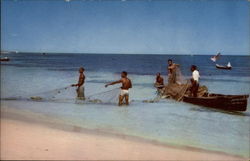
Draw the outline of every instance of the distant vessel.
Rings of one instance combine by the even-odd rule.
[[[3,61],[7,61],[11,60],[7,57],[3,57],[5,58],[1,58],[0,60]]]
[[[218,53],[218,54],[210,58],[214,63],[215,61],[216,63],[217,59],[219,59],[219,58],[221,54],[222,53]]]
[[[216,64],[216,68],[221,69],[231,70],[232,68],[231,63],[229,61],[227,65],[228,66],[224,66]]]

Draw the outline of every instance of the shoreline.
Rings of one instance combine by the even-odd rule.
[[[223,152],[214,151],[203,149],[186,146],[181,146],[161,143],[157,141],[144,139],[140,137],[111,133],[96,129],[90,129],[69,125],[64,125],[57,123],[51,123],[47,121],[35,120],[29,118],[25,118],[15,113],[1,111],[1,147],[7,147],[5,148],[1,148],[1,159],[29,159],[29,156],[32,159],[98,159],[116,159],[121,160],[137,159],[141,160],[150,159],[164,160],[183,159],[187,160],[187,156],[192,160],[207,160],[207,158],[213,158],[210,160],[248,160],[240,156],[234,155]],[[29,136],[38,135],[41,140],[57,141],[58,145],[65,141],[70,142],[69,152],[62,149],[64,145],[55,152],[64,154],[62,158],[60,155],[56,156],[52,154],[39,154],[39,151],[32,149],[30,143],[39,142],[35,144],[39,147],[46,143],[41,142],[37,139]],[[86,145],[75,140],[75,136],[83,142],[88,142],[88,145],[93,148],[85,155],[86,157],[81,156],[81,151],[78,155],[74,152],[79,150],[75,145],[82,147],[79,149],[86,149]],[[54,149],[56,145],[47,144],[48,149]],[[45,133],[56,133],[56,135],[48,136],[42,134]],[[97,150],[95,145],[100,145],[102,150]],[[34,151],[34,156],[30,156],[29,155],[29,151]],[[17,142],[12,142],[13,138],[17,138]],[[112,154],[106,155],[107,151],[112,152]],[[121,146],[123,150],[117,148],[117,145]],[[60,140],[58,136],[66,138]],[[140,148],[132,150],[135,146]],[[20,152],[14,150],[19,148]],[[111,144],[106,142],[116,142]],[[73,152],[75,156],[71,158]],[[104,157],[96,156],[100,154]],[[19,130],[24,128],[25,130]],[[22,154],[28,154],[26,155],[20,155]],[[8,135],[5,134],[7,131]]]

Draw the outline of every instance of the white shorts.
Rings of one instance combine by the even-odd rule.
[[[120,97],[121,96],[129,95],[129,90],[121,89],[120,93]]]

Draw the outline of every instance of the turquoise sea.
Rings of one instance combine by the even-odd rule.
[[[170,57],[177,63],[181,65],[181,70],[185,78],[189,78],[191,74],[188,67],[193,64],[197,65],[200,72],[201,78],[200,84],[207,86],[210,92],[214,93],[229,94],[250,94],[250,56],[222,56],[218,63],[223,65],[230,61],[233,69],[229,71],[216,69],[214,64],[210,59],[211,56],[167,55],[129,55],[107,54],[103,55],[99,54],[50,54],[28,53],[19,53],[17,54],[8,54],[10,62],[1,62],[1,111],[15,113],[24,118],[30,118],[34,120],[40,120],[68,125],[111,133],[138,137],[159,142],[163,144],[169,144],[179,146],[187,146],[228,153],[246,157],[250,157],[250,108],[248,99],[248,108],[246,112],[240,113],[230,113],[166,99],[156,103],[144,103],[143,100],[148,100],[156,97],[156,91],[153,86],[156,72],[161,72],[166,81],[166,72],[167,61]],[[112,90],[101,96],[113,101],[106,103],[87,103],[75,101],[75,88],[71,88],[63,89],[73,83],[76,83],[78,78],[78,68],[81,66],[85,67],[86,74],[85,93],[87,97],[102,92]],[[119,79],[121,71],[126,70],[133,83],[133,87],[130,92],[131,105],[127,107],[118,107],[116,104],[116,97],[119,85],[104,88],[105,83]],[[27,100],[31,96],[40,96],[46,98],[51,98],[40,101]],[[62,89],[59,93],[53,93],[57,89]]]

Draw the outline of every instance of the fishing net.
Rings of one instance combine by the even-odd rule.
[[[64,93],[68,93],[68,89],[69,90],[71,86],[67,86],[67,87],[58,88],[53,90],[48,90],[50,91],[43,92],[32,94],[28,94],[20,96],[6,97],[2,98],[1,96],[1,100],[31,100],[42,101],[51,100],[62,99],[62,96],[66,94]],[[64,98],[68,98],[67,96]]]
[[[187,83],[185,84],[168,84],[167,87],[166,85],[162,91],[162,97],[167,98],[176,99],[174,100],[181,101],[184,96],[188,96],[191,95],[191,91],[189,90],[191,86],[191,83],[187,81]],[[205,95],[208,91],[207,87],[205,86],[201,86],[198,88],[197,97],[201,97]]]
[[[111,89],[113,90],[104,91],[89,95],[90,96],[86,96],[86,98],[77,98],[76,95],[76,88],[74,87],[63,87],[65,88],[61,88],[45,92],[34,95],[28,98],[32,99],[30,100],[40,101],[44,100],[44,101],[48,100],[46,101],[73,101],[78,104],[87,103],[105,104],[112,103],[117,103],[118,101],[118,97],[120,90],[119,88]]]
[[[182,74],[179,66],[175,66],[177,67],[172,71],[172,73],[168,75],[168,81],[164,87],[165,88],[159,89],[158,88],[157,95],[154,99],[148,100],[143,100],[144,103],[153,103],[158,102],[163,98],[171,98],[180,101],[184,95],[187,90],[189,86],[186,79],[185,78]]]
[[[170,99],[180,100],[184,95],[189,85],[187,84],[189,83],[183,84],[179,84],[175,83],[177,84],[168,84],[168,85],[164,87],[163,94],[166,98],[172,98]]]
[[[190,90],[191,85],[190,81],[186,80],[184,76],[183,76],[179,67],[175,67],[177,68],[173,71],[174,73],[170,75],[169,82],[160,92],[161,97],[165,98],[169,98],[174,99],[180,102],[185,95],[190,95]],[[200,86],[198,90],[197,96],[199,97],[204,95],[204,94],[208,92],[208,90],[206,86]]]
[[[82,103],[118,103],[118,97],[120,92],[120,88],[116,88],[111,90],[99,92],[88,96],[84,99],[80,98],[77,98],[77,94],[76,90],[77,88],[69,86],[64,87],[42,92],[33,94],[29,94],[24,96],[17,96],[5,98],[1,98],[1,100],[25,100],[40,101],[44,101],[63,102]]]
[[[52,90],[50,90],[48,91],[35,94],[33,94],[27,97],[29,99],[37,101],[60,101],[73,100],[73,99],[72,95],[71,98],[69,93],[72,93],[74,89],[70,86],[68,86],[66,87],[59,88]]]
[[[187,81],[184,76],[183,76],[181,72],[180,67],[176,67],[176,71],[175,69],[176,75],[176,83],[179,84],[185,84]]]
[[[76,103],[91,103],[108,104],[117,104],[118,102],[118,97],[120,92],[120,88],[116,88],[111,90],[105,91],[104,91],[90,95],[86,97],[87,98],[80,100],[82,99],[78,99],[77,98]]]
[[[172,71],[172,73],[168,75],[168,80],[167,78],[168,82],[166,83],[171,84],[176,84],[174,83],[180,84],[184,84],[186,81],[183,75],[182,74],[179,66],[176,66]]]

